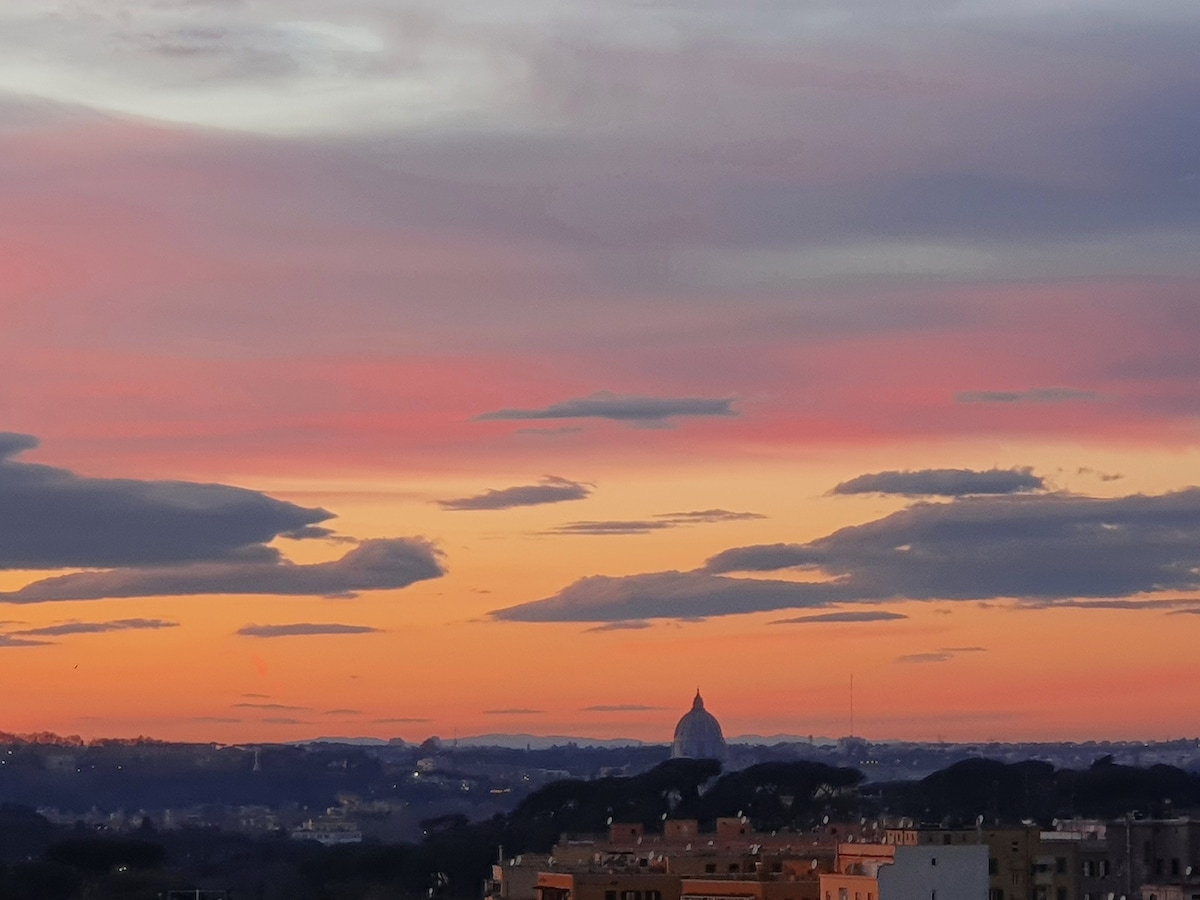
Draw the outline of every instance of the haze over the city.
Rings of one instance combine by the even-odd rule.
[[[850,2],[311,0],[10,0],[0,7],[0,662],[6,686],[0,731],[262,742],[330,735],[445,739],[491,732],[665,741],[698,687],[728,735],[856,735],[922,741],[1163,739],[1197,735],[1200,619],[1200,12],[1194,2]]]

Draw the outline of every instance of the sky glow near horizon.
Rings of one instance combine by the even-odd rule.
[[[201,740],[290,740],[324,734],[406,737],[506,731],[666,740],[698,684],[728,734],[846,734],[852,674],[857,733],[920,740],[1165,738],[1198,734],[1200,662],[1200,178],[1200,13],[1192,3],[1012,3],[427,2],[284,0],[19,1],[0,9],[0,666],[22,692],[6,699],[0,730]]]

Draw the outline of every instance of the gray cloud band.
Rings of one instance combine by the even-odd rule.
[[[1085,598],[1125,598],[1147,593],[1200,588],[1200,489],[1192,488],[1168,494],[1101,499],[1056,494],[965,498],[946,503],[919,503],[878,520],[842,529],[806,544],[777,544],[734,548],[713,556],[701,570],[616,577],[595,576],[579,580],[553,596],[492,612],[500,620],[605,622],[624,620],[726,615],[794,608],[818,608],[847,603],[878,603],[890,600],[977,600],[1003,597],[1048,604]],[[794,581],[729,577],[730,573],[790,570],[801,570],[818,580]]]
[[[324,509],[302,507],[250,490],[216,484],[88,478],[63,469],[17,461],[14,457],[39,445],[36,437],[0,432],[0,569],[39,569],[155,565],[236,558],[252,551],[265,558],[278,555],[263,545],[281,535],[321,536],[327,532],[311,527],[334,516]]]
[[[863,475],[839,484],[832,489],[833,494],[856,494],[869,493],[896,494],[906,496],[959,496],[1020,493],[1041,490],[1045,487],[1044,479],[1033,474],[1030,467],[1007,469],[994,469],[982,471],[963,469],[931,469],[911,471],[888,471]]]
[[[500,489],[490,489],[480,494],[468,497],[438,501],[439,505],[448,510],[498,510],[571,501],[584,499],[592,492],[589,485],[554,476],[546,476],[536,485],[523,485]]]
[[[662,423],[674,418],[715,416],[722,417],[736,416],[737,412],[733,409],[733,398],[667,398],[640,396],[624,396],[601,392],[584,397],[572,399],[542,408],[526,409],[503,409],[478,415],[477,420],[524,420],[596,418],[635,423]]]
[[[204,562],[175,566],[76,573],[39,580],[14,591],[0,593],[0,602],[23,603],[151,596],[252,594],[294,596],[348,596],[361,591],[403,588],[418,581],[443,576],[439,550],[423,539],[395,539],[366,540],[340,558],[330,562],[300,565],[274,559]]]

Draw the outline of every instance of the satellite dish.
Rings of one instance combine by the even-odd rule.
[[[613,823],[613,817],[609,816],[606,821],[607,826],[608,825],[612,825]]]
[[[981,814],[976,817],[976,825],[981,826],[984,820],[984,816]]]
[[[736,817],[740,819],[741,818],[743,817],[743,810],[739,809],[736,815]]]
[[[810,869],[811,870],[815,870],[817,867],[818,863],[816,859],[815,858],[811,860]]]
[[[1185,875],[1190,877],[1193,871],[1193,867],[1188,865],[1185,869]]]
[[[822,820],[822,824],[828,825],[829,821],[829,816],[825,815]]]

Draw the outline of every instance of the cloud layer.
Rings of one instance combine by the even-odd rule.
[[[261,638],[272,638],[301,636],[368,634],[380,633],[380,629],[368,626],[337,623],[292,623],[290,624],[253,625],[242,626],[236,633],[241,636]]]
[[[156,565],[236,558],[251,549],[266,552],[263,545],[281,535],[312,536],[311,527],[334,516],[321,508],[304,508],[254,491],[222,485],[169,481],[88,478],[63,469],[18,461],[16,456],[39,445],[35,437],[0,432],[0,569],[38,569]]]
[[[0,602],[23,603],[152,596],[246,594],[294,596],[348,596],[361,591],[396,589],[444,574],[439,551],[426,540],[413,538],[365,540],[336,561],[301,565],[288,562],[273,554],[258,554],[242,560],[197,563],[149,568],[75,573],[38,580],[15,591],[0,592]]]
[[[500,489],[490,489],[480,494],[463,498],[443,500],[437,502],[447,510],[498,510],[571,501],[585,499],[591,492],[590,485],[555,476],[546,476],[534,485],[523,485]]]
[[[596,622],[725,615],[789,608],[818,608],[840,603],[878,603],[890,600],[979,600],[1002,597],[1053,605],[1060,600],[1067,606],[1081,598],[1115,598],[1200,588],[1200,488],[1164,494],[1101,499],[1059,494],[967,497],[947,503],[919,503],[875,521],[845,528],[808,543],[736,547],[713,556],[702,570],[615,577],[594,576],[577,581],[553,596],[492,612],[502,620]],[[729,577],[729,573],[778,571],[796,569],[812,580],[796,581]]]
[[[939,496],[958,497],[971,495],[1008,494],[1037,491],[1045,488],[1044,479],[1033,474],[1029,467],[980,471],[964,469],[931,469],[911,471],[888,471],[862,475],[836,485],[830,492],[837,495],[870,493],[895,494],[912,497],[925,496]]]
[[[482,414],[476,418],[482,421],[497,420],[587,419],[594,418],[644,424],[662,424],[676,418],[689,417],[726,417],[738,415],[733,406],[733,398],[707,398],[693,397],[671,398],[643,396],[623,396],[605,392],[600,392],[589,396],[572,399],[541,408],[528,409],[508,408]]]
[[[565,523],[543,533],[557,535],[589,535],[593,536],[641,534],[693,525],[761,519],[766,516],[749,512],[734,512],[718,509],[697,511],[657,514],[650,519],[585,521]]]

